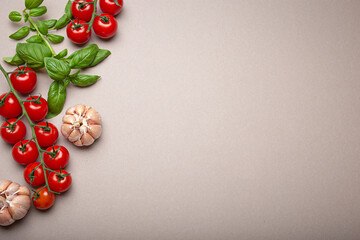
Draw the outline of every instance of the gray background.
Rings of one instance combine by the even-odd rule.
[[[25,219],[8,228],[0,228],[1,239],[120,239],[128,240],[175,239],[360,239],[360,147],[360,79],[360,1],[280,0],[272,1],[200,0],[186,1],[164,0],[132,0],[125,2],[125,10],[117,17],[120,32],[111,40],[103,41],[93,36],[91,41],[111,50],[113,54],[104,63],[86,72],[102,75],[102,79],[94,86],[84,89],[69,87],[66,107],[81,103],[91,105],[102,114],[104,121],[103,137],[90,148],[80,149],[72,146],[61,137],[58,143],[66,145],[71,153],[71,163],[67,169],[72,172],[74,181],[71,190],[57,198],[54,207],[45,213],[32,209]],[[13,55],[16,42],[7,37],[22,24],[8,22],[7,15],[11,10],[23,8],[23,0],[2,0],[1,10],[0,41],[1,56]],[[22,175],[23,168],[12,160],[9,145],[0,143],[1,159],[0,177],[24,183]],[[66,1],[45,1],[49,11],[47,15],[56,18],[61,16]],[[50,81],[46,74],[39,74],[39,83],[35,92],[46,94]],[[57,52],[66,47],[72,52],[78,48],[67,40],[55,47]],[[2,92],[6,91],[7,85],[1,76],[0,87]],[[60,127],[62,114],[51,122]]]

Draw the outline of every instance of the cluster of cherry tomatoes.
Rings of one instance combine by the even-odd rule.
[[[77,44],[84,44],[90,39],[91,35],[91,28],[88,32],[89,25],[89,21],[90,23],[94,12],[95,4],[94,0],[80,0],[78,1],[73,1],[71,6],[71,10],[72,14],[75,19],[71,21],[67,27],[67,35],[69,39],[73,42]],[[114,17],[120,12],[123,6],[123,0],[100,0],[99,4],[103,14],[96,14],[92,26],[94,33],[101,38],[107,39],[113,37],[117,30],[118,25],[117,21]]]
[[[46,176],[49,187],[51,191],[49,192],[47,187],[39,187],[33,197],[33,203],[36,208],[43,210],[50,208],[55,203],[55,195],[52,191],[60,193],[67,191],[71,187],[72,178],[67,171],[63,170],[67,165],[69,161],[69,151],[63,146],[54,145],[58,138],[59,134],[57,129],[53,124],[43,121],[48,112],[48,104],[46,100],[40,96],[31,96],[22,102],[27,114],[32,122],[37,141],[42,150],[40,153],[34,140],[24,140],[27,131],[25,125],[18,116],[23,116],[23,110],[21,105],[15,95],[11,93],[5,93],[0,96],[0,115],[7,119],[1,126],[0,134],[4,141],[13,145],[12,154],[14,160],[18,163],[26,166],[24,173],[24,178],[27,183],[34,187],[38,187],[44,185]],[[10,79],[14,89],[19,92],[25,94],[32,92],[36,86],[37,78],[36,74],[31,68],[25,67],[20,67],[11,73]],[[39,154],[43,154],[43,159],[47,169],[45,174],[40,162],[36,162],[39,156]]]

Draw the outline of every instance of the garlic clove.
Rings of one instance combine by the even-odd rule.
[[[15,222],[15,221],[11,216],[9,211],[8,208],[2,208],[4,209],[0,210],[0,226],[8,226]]]
[[[102,131],[102,129],[100,125],[89,125],[88,128],[88,132],[94,139],[98,139],[101,135]]]
[[[81,104],[75,106],[75,113],[80,116],[82,116],[85,111],[85,106],[83,105],[79,105]]]
[[[64,123],[70,124],[74,124],[76,121],[76,117],[73,115],[65,115],[62,120],[63,120]]]
[[[87,119],[88,124],[101,124],[101,119],[100,115],[97,111],[93,109],[89,109],[89,111],[85,114],[85,118]]]
[[[7,188],[11,183],[11,181],[7,180],[1,180],[0,183],[0,194],[2,194]]]
[[[83,145],[81,140],[79,140],[75,142],[74,143],[75,146],[82,147]]]
[[[13,219],[16,220],[22,219],[27,213],[31,205],[31,201],[29,197],[30,196],[21,195],[17,195],[9,204],[9,211]]]
[[[68,137],[69,141],[73,142],[77,141],[81,138],[81,134],[79,130],[73,130],[69,136]]]
[[[70,134],[71,134],[73,130],[73,126],[69,124],[63,124],[61,127],[61,131],[64,137],[68,138]]]
[[[15,195],[20,187],[21,186],[17,183],[14,182],[10,184],[7,188],[5,192],[6,195],[12,199],[13,197],[13,195]]]
[[[66,115],[73,115],[75,112],[75,107],[73,107],[69,108],[66,112]]]
[[[88,133],[84,133],[81,139],[82,144],[85,146],[89,146],[94,143],[95,139],[89,134]]]
[[[19,190],[18,188],[18,193],[16,194],[20,195],[24,195],[29,196],[31,195],[30,189],[25,186],[20,186]]]

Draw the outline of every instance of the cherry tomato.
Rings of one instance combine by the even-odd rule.
[[[100,14],[101,17],[97,16],[95,18],[93,24],[93,29],[96,35],[97,35],[100,37],[105,39],[110,38],[114,36],[117,30],[117,25],[118,25],[116,20],[112,15],[108,14]]]
[[[27,165],[36,161],[39,155],[36,145],[34,141],[22,140],[24,141],[19,142],[15,144],[12,150],[12,155],[14,160],[20,164],[25,165]]]
[[[88,30],[89,25],[79,25],[82,24],[86,24],[86,22],[82,20],[77,19],[70,23],[69,24],[67,27],[67,35],[69,39],[73,42],[77,44],[83,44],[87,42],[90,38],[91,34],[91,29],[89,32],[85,32]],[[75,22],[75,26],[74,24]]]
[[[13,118],[14,119],[10,119],[3,123],[1,127],[1,136],[4,140],[5,141],[10,144],[14,144],[22,140],[23,140],[26,135],[26,127],[24,123],[20,120],[18,122],[17,119]],[[17,121],[17,123],[15,125],[14,123]]]
[[[21,93],[25,94],[29,93],[33,91],[36,85],[37,81],[37,76],[36,74],[31,68],[27,67],[18,67],[20,68],[13,70],[16,71],[20,71],[11,74],[10,77],[11,82],[15,90]]]
[[[0,115],[4,117],[5,118],[14,118],[18,116],[22,113],[22,108],[19,102],[13,93],[9,93],[7,97],[6,98],[4,97],[8,94],[6,93],[5,93],[0,96]]]
[[[35,187],[38,186],[45,184],[45,175],[42,166],[38,166],[42,163],[38,162],[35,162],[28,165],[27,165],[24,171],[24,178],[26,182],[30,185]],[[35,169],[34,171],[32,170]]]
[[[32,196],[33,204],[37,209],[42,210],[46,210],[53,206],[53,205],[55,202],[55,194],[51,192],[50,194],[47,188],[48,187],[45,187],[41,190],[42,187],[37,189],[36,194],[35,192]]]
[[[47,122],[40,122],[34,128],[36,137],[37,137],[38,142],[41,147],[48,147],[52,145],[54,145],[58,138],[58,131],[56,127],[52,124]],[[44,126],[44,128],[40,127],[37,126]]]
[[[77,18],[85,21],[88,22],[91,20],[94,8],[93,0],[82,0],[84,1],[73,2],[71,6],[71,11],[74,18]]]
[[[72,178],[70,174],[67,171],[63,170],[56,170],[57,173],[53,172],[50,172],[48,176],[48,183],[51,190],[56,192],[61,193],[67,191],[70,187],[72,182]]]
[[[67,165],[69,161],[69,152],[64,146],[60,146],[56,145],[58,146],[49,147],[46,151],[56,153],[56,155],[54,156],[49,155],[51,154],[45,153],[44,154],[44,161],[47,167],[54,170],[60,169],[64,169]]]
[[[118,14],[121,10],[123,6],[123,0],[117,0],[117,2],[120,6],[119,7],[116,3],[116,0],[100,0],[99,4],[102,11],[104,13],[110,14],[114,16]]]
[[[46,116],[48,112],[48,105],[47,101],[43,98],[38,96],[33,96],[26,99],[27,101],[31,100],[35,100],[37,101],[26,102],[25,101],[24,106],[31,120],[37,122],[43,120]]]

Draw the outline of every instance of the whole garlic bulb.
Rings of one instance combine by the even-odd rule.
[[[22,186],[17,183],[13,182],[9,180],[1,180],[0,183],[0,226],[6,226],[10,225],[16,221],[22,219],[26,215],[28,211],[31,206],[30,191],[26,186]]]
[[[101,118],[98,112],[89,106],[83,105],[77,105],[66,110],[66,114],[63,118],[63,124],[61,128],[62,135],[75,145],[80,147],[83,146],[89,146],[94,143],[95,140],[99,138],[102,132],[101,122]]]

